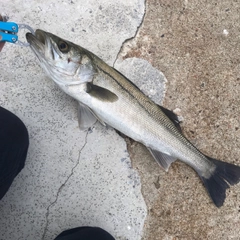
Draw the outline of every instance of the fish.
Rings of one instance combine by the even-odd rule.
[[[214,204],[218,207],[222,206],[226,197],[226,189],[240,181],[240,167],[236,165],[212,158],[207,156],[200,151],[182,134],[178,117],[171,111],[162,106],[158,105],[145,95],[141,91],[138,87],[117,70],[107,64],[101,59],[93,53],[82,47],[43,30],[37,29],[34,34],[30,33],[26,33],[26,38],[32,50],[38,59],[41,66],[49,77],[67,94],[77,100],[79,104],[78,113],[78,120],[80,129],[87,129],[98,121],[106,126],[110,126],[130,138],[145,145],[159,165],[167,171],[172,163],[179,160],[190,166],[197,172]]]

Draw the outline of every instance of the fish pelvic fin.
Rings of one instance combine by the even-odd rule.
[[[208,157],[207,157],[211,162],[215,164],[216,168],[213,173],[208,179],[201,176],[200,177],[202,180],[212,200],[217,207],[221,207],[223,204],[226,197],[226,189],[227,189],[232,185],[237,184],[240,180],[240,167],[233,164],[228,163]]]
[[[77,117],[78,115],[78,122],[80,130],[84,130],[88,129],[88,128],[93,126],[96,122],[98,120],[102,125],[106,126],[105,122],[100,119],[89,107],[84,104],[83,105],[80,101],[79,103],[78,112]]]
[[[79,105],[77,114],[78,118],[78,122],[80,130],[85,130],[87,129],[96,123],[97,119],[92,111],[85,105],[79,102]]]

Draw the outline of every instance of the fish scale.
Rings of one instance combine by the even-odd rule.
[[[159,150],[159,146],[167,144],[162,144],[158,136],[166,136],[166,134],[172,135],[167,138],[171,142],[175,139],[177,140],[175,146],[172,143],[171,149],[175,149],[176,151],[172,151],[173,156],[181,159],[179,152],[184,152],[186,146],[192,152],[196,154],[202,158],[204,157],[205,161],[210,165],[212,165],[209,160],[203,156],[203,154],[196,149],[178,130],[175,126],[169,119],[153,101],[148,98],[141,92],[128,80],[117,73],[113,74],[106,74],[102,70],[102,65],[105,69],[109,66],[104,66],[105,65],[102,61],[100,64],[94,62],[95,67],[99,69],[99,72],[103,72],[97,79],[100,81],[94,79],[92,83],[99,86],[104,87],[111,91],[116,91],[116,86],[110,86],[116,83],[121,86],[121,92],[125,95],[119,102],[124,106],[119,106],[118,109],[126,109],[126,105],[128,108],[123,115],[129,116],[129,109],[134,109],[134,115],[131,120],[126,117],[120,117],[127,122],[124,123],[124,129],[118,129],[120,131],[125,131],[124,134],[130,133],[133,128],[127,129],[126,125],[128,124],[131,126],[137,116],[141,117],[137,121],[137,125],[141,126],[142,129],[148,129],[147,134],[141,133],[137,134],[141,136],[139,140],[133,135],[137,133],[135,128],[131,136],[134,140],[139,141],[148,147],[154,147],[154,149]],[[152,135],[152,140],[143,140],[143,135]],[[189,161],[188,161],[187,156],[185,162],[191,165],[192,161],[196,156]],[[181,150],[178,148],[180,147],[179,140],[184,143]],[[129,99],[129,102],[124,104],[124,99]],[[116,120],[114,119],[110,125],[113,125]],[[142,117],[144,111],[146,116]],[[114,111],[111,115],[116,115]],[[116,130],[119,125],[114,127]],[[114,72],[114,69],[109,70]],[[97,62],[101,61],[99,58]],[[163,128],[159,127],[163,125]],[[177,150],[178,154],[174,153],[176,152]],[[140,106],[137,108],[136,105]],[[154,122],[151,124],[152,120]],[[199,166],[197,169],[201,168]],[[138,111],[135,109],[139,109]],[[118,94],[119,97],[119,91]]]

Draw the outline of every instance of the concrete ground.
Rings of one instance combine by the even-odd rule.
[[[240,184],[228,189],[224,206],[218,209],[213,205],[196,173],[189,167],[179,162],[173,163],[167,174],[160,168],[142,144],[121,137],[113,130],[97,124],[89,132],[80,132],[77,125],[76,112],[77,104],[57,88],[43,73],[30,49],[8,44],[0,54],[0,105],[14,112],[27,124],[30,136],[30,146],[25,168],[18,176],[7,194],[0,203],[0,239],[52,239],[63,230],[83,225],[99,226],[107,230],[117,239],[145,239],[149,240],[158,239],[170,240],[183,239],[240,239]],[[160,104],[165,92],[165,83],[167,88],[163,105],[170,109],[180,108],[183,119],[182,128],[185,135],[201,150],[209,156],[240,165],[240,128],[239,124],[240,108],[239,91],[240,7],[237,1],[156,1],[152,0],[110,1],[45,1],[15,1],[1,3],[1,13],[7,13],[11,21],[22,22],[54,33],[89,49],[120,70],[137,84],[147,94]]]
[[[81,226],[100,226],[109,232],[117,239],[141,239],[143,227],[147,212],[146,206],[141,193],[141,185],[138,173],[132,167],[125,141],[112,129],[97,124],[90,130],[86,132],[81,132],[78,127],[77,114],[77,103],[57,88],[52,81],[48,79],[40,68],[36,58],[30,49],[7,43],[1,54],[0,62],[0,105],[8,109],[21,118],[28,128],[30,137],[30,145],[25,167],[15,180],[9,191],[0,203],[0,240],[29,240],[40,239],[44,240],[53,239],[64,230]],[[90,49],[112,65],[115,60],[123,42],[127,39],[133,37],[142,21],[145,8],[143,0],[121,1],[60,1],[17,1],[2,2],[0,11],[9,15],[11,21],[28,24],[35,29],[40,28],[56,34]],[[26,31],[21,31],[18,36],[24,41]],[[145,60],[145,65],[150,65]]]
[[[240,166],[240,100],[239,96],[240,88],[240,60],[239,56],[240,46],[240,8],[239,1],[224,0],[220,1],[205,1],[201,0],[187,1],[162,1],[146,0],[146,14],[135,40],[125,43],[122,53],[122,58],[135,57],[143,58],[150,62],[153,66],[162,71],[168,80],[166,96],[163,105],[170,109],[179,108],[184,119],[182,125],[183,133],[201,150],[208,155]],[[133,166],[141,174],[142,192],[148,208],[148,214],[145,224],[144,239],[152,240],[157,239],[171,240],[182,239],[209,239],[213,240],[224,239],[240,239],[240,184],[230,188],[227,192],[227,197],[224,205],[219,210],[213,205],[196,173],[186,165],[178,162],[173,164],[167,173],[163,172],[153,160],[144,147],[137,143],[129,142],[128,147]]]

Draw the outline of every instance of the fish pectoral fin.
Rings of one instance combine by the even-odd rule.
[[[168,171],[169,167],[170,167],[171,163],[177,160],[177,158],[171,156],[166,154],[159,151],[148,148],[148,149],[154,158],[159,164],[160,166],[164,168],[165,171]]]
[[[92,126],[96,123],[97,119],[98,120],[105,126],[107,125],[99,118],[97,116],[91,109],[84,104],[83,104],[79,102],[78,113],[78,121],[80,130],[85,130]]]
[[[169,119],[173,122],[177,129],[181,132],[180,122],[177,115],[172,111],[169,110],[159,105],[158,105],[160,108]]]
[[[99,86],[97,86],[91,83],[87,83],[87,93],[94,98],[96,98],[102,101],[107,102],[114,102],[118,100],[118,96],[114,93],[109,90]]]

